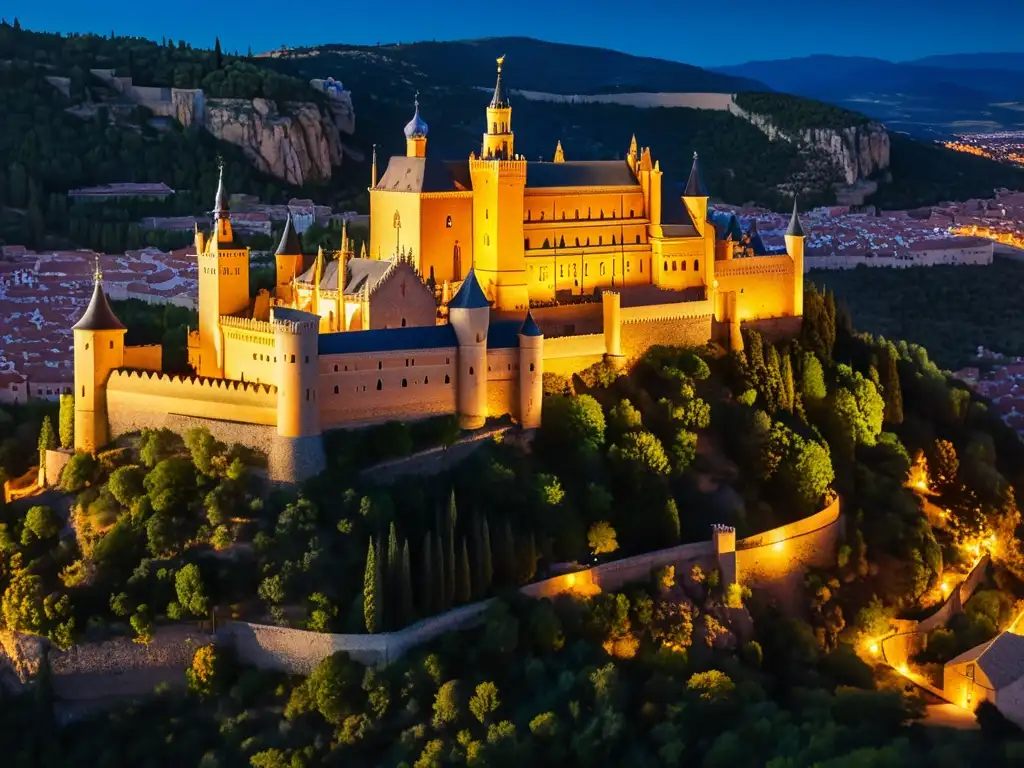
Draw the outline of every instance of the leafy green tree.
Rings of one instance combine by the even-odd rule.
[[[669,450],[672,468],[675,473],[681,475],[691,466],[696,456],[698,434],[681,428],[678,432]]]
[[[372,537],[368,545],[364,575],[363,596],[363,610],[365,626],[368,633],[375,633],[383,630],[383,596],[382,571]]]
[[[886,344],[882,354],[883,367],[881,375],[883,384],[884,400],[884,422],[891,424],[902,424],[904,415],[902,391],[898,368],[898,361],[896,349],[892,344]]]
[[[817,356],[810,352],[806,352],[803,356],[799,390],[805,400],[816,401],[824,399],[827,393],[822,366]]]
[[[787,411],[794,412],[796,401],[796,396],[791,354],[787,352],[781,356],[781,370],[780,372],[782,384],[780,403],[780,407]]]
[[[9,582],[0,601],[0,615],[7,630],[37,633],[42,630],[44,616],[43,607],[42,578],[22,566],[22,556],[16,553],[11,559],[8,571],[10,575]]]
[[[167,458],[158,462],[142,481],[154,511],[174,514],[183,511],[193,496],[196,486],[195,469],[191,461],[181,458]]]
[[[72,456],[61,473],[59,489],[67,493],[76,493],[91,484],[95,478],[98,466],[95,458],[90,453],[80,452]]]
[[[30,508],[26,514],[21,540],[23,545],[27,546],[33,542],[56,538],[60,532],[62,521],[52,509],[46,506],[37,505]]]
[[[193,563],[182,567],[175,576],[175,589],[179,604],[186,610],[198,617],[205,617],[209,610],[209,601],[201,574],[197,565]]]
[[[625,433],[618,442],[609,449],[609,459],[635,478],[641,478],[646,475],[660,476],[668,474],[670,466],[662,444],[651,432],[642,431]]]
[[[60,444],[62,448],[69,450],[74,447],[74,422],[75,418],[74,407],[74,396],[70,394],[61,394],[59,402],[59,434]]]
[[[588,541],[588,545],[595,556],[599,555],[612,553],[618,549],[618,544],[615,529],[606,521],[599,521],[590,526],[587,537]]]
[[[433,704],[434,720],[435,728],[441,728],[452,725],[459,719],[461,712],[461,701],[460,680],[448,680],[438,690]]]
[[[560,449],[576,451],[594,451],[604,443],[606,423],[600,404],[592,397],[587,394],[574,397],[552,396],[545,398],[542,430],[542,435],[553,442]]]
[[[736,687],[734,682],[724,673],[718,670],[710,670],[706,672],[699,672],[692,675],[687,682],[687,688],[697,693],[701,699],[712,701],[719,700],[732,693]]]
[[[161,461],[173,455],[177,449],[178,441],[177,435],[169,429],[164,428],[152,429],[145,428],[141,431],[138,445],[140,458],[145,466],[153,468]]]
[[[642,428],[643,424],[640,411],[636,409],[628,399],[623,399],[612,408],[609,413],[608,425],[617,436],[629,431]]]
[[[498,709],[500,702],[497,686],[493,682],[487,681],[477,685],[474,694],[470,697],[469,704],[470,711],[479,722],[486,725],[490,720],[494,712]]]
[[[933,444],[931,454],[928,458],[928,463],[932,470],[936,484],[942,489],[947,490],[955,486],[959,470],[959,461],[955,447],[949,440],[936,439]]]
[[[850,435],[857,444],[873,446],[881,432],[884,408],[884,402],[875,385],[861,374],[845,364],[839,364],[836,370],[839,387],[833,394],[832,410],[834,415],[843,426],[846,435]]]
[[[130,617],[130,624],[136,635],[135,641],[142,644],[147,644],[151,642],[153,637],[152,618],[147,605],[142,603]]]
[[[205,475],[210,475],[214,474],[216,463],[222,456],[226,448],[224,444],[215,439],[208,429],[204,427],[197,427],[190,430],[185,437],[185,444],[191,455],[192,461],[196,468]]]
[[[658,527],[658,532],[657,541],[662,548],[669,546],[674,546],[680,542],[680,522],[678,508],[674,499],[669,498],[666,502],[662,511],[660,524]]]
[[[110,474],[107,484],[107,488],[116,501],[123,507],[130,508],[136,500],[146,492],[143,483],[145,475],[144,471],[139,465],[127,465],[116,469]]]

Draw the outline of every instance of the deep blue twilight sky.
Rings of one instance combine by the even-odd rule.
[[[511,5],[495,4],[495,12],[488,13],[488,3],[465,0],[388,1],[304,0],[295,3],[278,0],[183,0],[144,2],[127,0],[5,0],[2,13],[9,21],[16,15],[24,27],[46,31],[110,33],[186,40],[197,46],[210,47],[218,34],[225,49],[258,52],[284,45],[295,46],[331,42],[362,44],[512,35],[530,36],[554,41],[593,45],[706,66],[825,53],[905,60],[939,53],[1024,51],[1024,0],[984,0],[974,3],[952,0],[733,0],[722,2],[686,2],[675,0],[514,0]],[[511,8],[508,14],[498,13],[498,8]]]

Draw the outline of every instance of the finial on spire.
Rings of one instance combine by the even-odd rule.
[[[94,281],[97,285],[102,282],[102,271],[100,263],[100,258],[97,253],[94,258]]]
[[[222,157],[218,154],[217,159],[217,163],[219,174],[218,185],[215,199],[214,214],[215,219],[219,219],[227,214],[228,209],[224,187],[224,162]]]
[[[696,150],[693,156],[693,162],[691,170],[684,192],[684,197],[709,197],[704,184]]]
[[[502,69],[505,59],[505,53],[496,59],[497,65],[497,70],[500,75]]]
[[[698,160],[698,155],[697,151],[694,151],[693,154],[693,160],[696,161]]]

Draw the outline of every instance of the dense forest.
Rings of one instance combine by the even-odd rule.
[[[1024,355],[1024,312],[1014,293],[1004,287],[1020,284],[1024,277],[1024,263],[997,257],[990,266],[942,266],[906,269],[857,268],[852,270],[812,271],[809,280],[831,291],[848,307],[862,329],[889,338],[905,339],[925,347],[938,365],[953,371],[968,364],[981,346],[1008,355]]]
[[[348,763],[398,766],[562,764],[573,754],[595,764],[801,765],[1015,765],[1024,748],[996,713],[981,710],[982,734],[908,727],[922,712],[920,699],[864,654],[865,639],[884,634],[891,616],[921,615],[942,601],[942,582],[966,571],[979,536],[993,542],[994,569],[962,619],[941,633],[916,663],[932,673],[955,653],[1003,628],[1024,592],[1014,489],[1024,484],[1024,445],[983,405],[938,370],[920,346],[859,333],[832,295],[809,290],[799,336],[774,343],[748,330],[744,350],[655,348],[626,375],[599,365],[571,379],[546,376],[543,425],[529,454],[510,441],[495,442],[446,474],[375,487],[359,479],[360,467],[432,444],[448,444],[460,434],[452,419],[328,436],[329,470],[296,492],[260,490],[260,458],[239,447],[221,445],[201,428],[181,436],[146,430],[134,446],[75,456],[62,475],[61,490],[72,497],[73,537],[61,537],[61,511],[22,501],[0,511],[0,621],[8,628],[44,634],[64,648],[83,635],[128,634],[145,643],[164,622],[208,616],[212,609],[316,631],[382,631],[486,595],[501,595],[479,629],[451,635],[381,670],[365,670],[340,653],[324,661],[306,681],[238,667],[226,649],[200,648],[187,674],[188,696],[163,692],[146,704],[95,715],[53,735],[45,676],[31,699],[0,699],[0,733],[15,734],[14,766],[119,763],[284,766]],[[505,592],[567,559],[610,558],[706,537],[710,522],[733,523],[741,536],[800,517],[837,494],[842,498],[847,531],[833,567],[806,574],[803,619],[787,618],[761,596],[723,585],[717,571],[657,571],[650,582],[613,593],[532,602]],[[5,456],[68,443],[67,398],[58,417],[48,413],[35,443],[19,430]],[[924,472],[946,516],[932,525],[908,481],[912,471]],[[3,418],[31,424],[22,408]]]
[[[864,115],[821,102],[786,94],[759,92],[741,92],[734,96],[736,104],[749,112],[767,117],[781,130],[788,133],[799,132],[809,129],[820,128],[839,130],[868,124],[869,118]]]

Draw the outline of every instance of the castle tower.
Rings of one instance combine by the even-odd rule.
[[[220,329],[220,316],[246,312],[249,308],[249,250],[234,243],[223,181],[222,165],[213,215],[214,231],[208,239],[197,233],[196,240],[199,281],[199,350],[196,368],[199,375],[219,378],[223,377],[223,344]]]
[[[469,163],[473,192],[473,268],[482,288],[498,309],[505,310],[527,309],[529,305],[524,247],[523,217],[527,164],[525,160],[514,158],[510,124],[511,108],[505,95],[501,73],[504,57],[498,60],[498,78],[493,97],[487,109],[488,132],[484,134],[483,154],[480,160],[471,156]]]
[[[543,334],[528,310],[524,321],[518,332],[519,347],[519,422],[524,429],[531,429],[540,427],[543,395],[543,349],[544,339]]]
[[[290,304],[292,300],[292,285],[294,278],[302,272],[303,258],[299,237],[294,227],[292,218],[289,212],[281,240],[275,252],[276,272],[276,297],[282,301]]]
[[[511,106],[502,83],[502,70],[505,57],[497,58],[497,78],[494,93],[486,112],[486,128],[483,138],[481,157],[485,159],[500,159],[507,160],[514,157],[514,135],[511,130]]]
[[[97,260],[93,295],[85,312],[73,327],[74,348],[75,450],[94,453],[109,442],[109,429],[107,409],[106,386],[110,373],[124,364],[124,338],[126,328],[113,313],[102,287],[102,274]]]
[[[418,91],[414,103],[415,107],[414,116],[404,128],[404,133],[406,138],[407,154],[408,157],[425,157],[426,150],[427,136],[429,130],[428,126],[421,117],[419,112]]]
[[[804,275],[804,232],[798,214],[797,202],[794,197],[794,205],[791,219],[784,237],[787,252],[792,259],[794,264],[793,281],[793,315],[800,317],[803,313]]]
[[[455,331],[459,343],[457,387],[457,406],[461,427],[468,429],[483,427],[487,416],[487,337],[489,325],[490,305],[471,268],[457,293],[448,304],[449,320]]]
[[[274,327],[277,397],[277,438],[271,450],[270,465],[272,479],[299,482],[318,473],[323,469],[324,461],[320,422],[320,406],[318,394],[318,361],[319,317],[310,313],[275,306],[272,311],[271,321]]]
[[[694,151],[692,168],[683,194],[683,201],[698,233],[705,236],[708,213],[708,194],[703,181],[697,153]]]

